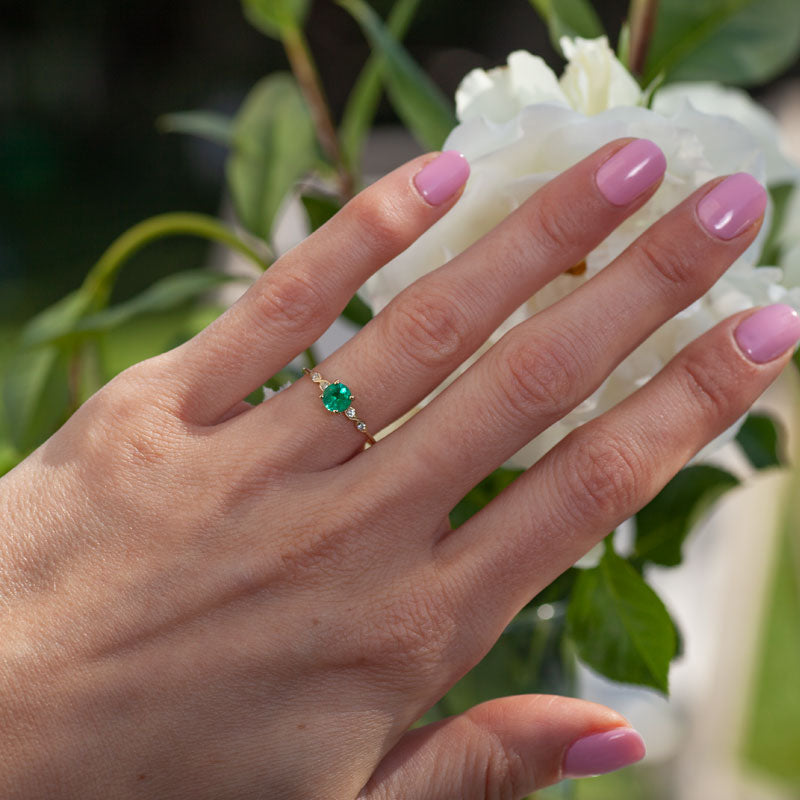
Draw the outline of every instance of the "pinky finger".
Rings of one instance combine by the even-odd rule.
[[[736,421],[779,374],[800,337],[800,317],[787,305],[773,305],[738,315],[723,322],[684,349],[654,379],[611,410],[574,431],[489,504],[458,529],[458,534],[444,539],[440,546],[451,551],[452,567],[469,587],[503,586],[505,591],[491,593],[473,592],[482,605],[464,596],[462,613],[479,615],[488,641],[493,641],[514,612],[597,543],[603,536],[646,504],[694,454]]]
[[[500,797],[516,800],[566,777],[582,777],[610,772],[640,760],[646,754],[642,739],[617,713],[605,707],[584,701],[556,696],[530,695],[498,699],[479,705],[460,715],[408,732],[382,762],[357,800],[454,800],[487,800]]]

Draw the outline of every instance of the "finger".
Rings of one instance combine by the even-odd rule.
[[[272,265],[238,302],[210,326],[173,353],[173,369],[181,385],[187,417],[199,423],[214,422],[316,340],[339,315],[366,278],[407,247],[454,204],[470,172],[466,160],[454,150],[439,154],[428,154],[408,162],[361,192],[328,222]]]
[[[502,698],[481,704],[462,714],[409,732],[387,756],[360,795],[358,800],[454,800],[488,800],[492,798],[520,798],[567,777],[581,777],[606,773],[639,761],[645,754],[644,742],[617,712],[599,705],[569,698],[539,695]]]
[[[652,195],[664,172],[664,154],[650,141],[625,139],[608,144],[545,185],[496,228],[456,258],[406,289],[353,339],[318,366],[318,372],[328,380],[342,379],[358,396],[353,405],[372,432],[378,431],[413,407],[477,349],[515,309],[548,282],[577,263]],[[286,448],[294,465],[321,469],[344,460],[363,445],[363,437],[343,420],[327,420],[313,389],[303,380],[248,419],[254,430],[262,429],[266,415],[290,432],[295,446]],[[603,178],[616,172],[622,175],[614,182]]]
[[[471,587],[463,596],[461,614],[481,614],[487,625],[485,643],[493,640],[508,620],[528,600],[584,554],[606,534],[645,505],[692,456],[742,416],[786,364],[800,336],[800,318],[790,306],[776,305],[738,315],[720,324],[683,350],[651,381],[613,409],[570,434],[496,498],[441,543],[441,555],[461,577],[452,583]],[[503,585],[503,592],[482,592],[479,587]]]
[[[766,204],[766,192],[753,177],[741,174],[704,186],[651,227],[611,264],[564,299],[517,326],[433,402],[380,444],[387,459],[398,458],[401,470],[416,458],[416,477],[423,496],[436,496],[443,509],[452,507],[476,483],[595,391],[619,363],[662,324],[706,292],[755,236]],[[722,213],[732,214],[737,236],[725,238],[701,221],[708,206],[724,206]]]

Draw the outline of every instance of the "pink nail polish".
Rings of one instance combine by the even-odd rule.
[[[747,173],[739,173],[729,176],[704,196],[697,205],[697,213],[701,222],[709,233],[724,240],[729,240],[737,236],[753,224],[763,213],[766,207],[767,199],[766,190],[757,180]]]
[[[666,160],[664,154],[656,144],[646,139],[638,139],[626,145],[600,166],[596,174],[596,182],[600,191],[609,202],[617,206],[623,206],[628,204],[661,178],[666,170]]]
[[[423,197],[430,205],[437,206],[451,198],[465,183],[470,173],[470,167],[464,155],[454,150],[443,151],[437,158],[427,164],[414,178],[415,186]]]
[[[574,742],[567,751],[562,770],[563,777],[570,778],[588,777],[602,774],[616,770],[641,760],[645,754],[645,745],[639,733],[629,727],[620,727],[612,730],[583,737]]]
[[[741,321],[735,330],[734,335],[738,345],[745,355],[752,361],[759,364],[769,362],[796,345],[800,339],[800,315],[791,307],[784,304],[775,304],[758,310]]]

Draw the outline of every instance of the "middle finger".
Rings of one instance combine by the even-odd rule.
[[[357,395],[352,404],[373,433],[403,415],[443,381],[460,364],[476,351],[513,311],[555,277],[576,265],[627,217],[644,204],[659,183],[666,166],[662,151],[651,141],[623,139],[608,144],[546,184],[496,228],[450,262],[420,279],[399,295],[358,334],[316,368],[327,381],[341,380]],[[261,431],[268,422],[272,431],[285,431],[288,440],[281,449],[293,469],[323,469],[342,462],[363,446],[364,438],[347,420],[328,419],[320,404],[317,387],[303,379],[247,416],[245,423]]]
[[[707,291],[756,236],[767,202],[765,189],[750,175],[741,173],[706,184],[644,233],[611,264],[571,294],[515,328],[428,406],[381,444],[381,454],[393,468],[417,482],[422,500],[431,500],[444,514],[475,484],[597,389],[618,363],[666,321]],[[378,454],[365,453],[364,465]]]

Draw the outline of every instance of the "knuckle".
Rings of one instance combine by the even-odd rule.
[[[522,793],[521,778],[525,771],[523,767],[521,757],[504,746],[497,735],[486,733],[479,745],[483,751],[479,764],[481,775],[475,777],[481,779],[485,789],[485,800],[516,800]]]
[[[428,281],[411,287],[398,298],[393,309],[387,309],[387,337],[393,349],[399,350],[407,360],[427,370],[452,361],[453,357],[464,351],[470,330],[468,315],[462,303],[456,302],[442,290],[431,286]]]
[[[576,232],[570,215],[565,215],[561,206],[554,200],[548,199],[548,195],[545,193],[539,197],[534,195],[535,200],[532,206],[530,214],[529,229],[535,233],[538,246],[549,252],[563,253],[565,248],[573,249],[574,245]]]
[[[254,287],[253,301],[258,324],[266,323],[269,327],[276,324],[293,333],[304,333],[326,319],[328,306],[322,287],[317,285],[312,278],[295,269],[268,274],[264,285]]]
[[[658,278],[671,290],[683,290],[696,284],[698,272],[690,253],[678,244],[674,238],[669,240],[664,236],[651,231],[640,238],[636,246],[636,258],[642,262],[646,268]]]
[[[357,237],[371,254],[386,258],[390,255],[403,249],[410,243],[405,228],[404,217],[395,199],[384,193],[365,191],[353,198],[346,208],[349,215],[356,229]]]
[[[616,517],[637,506],[641,493],[642,475],[646,474],[639,462],[636,452],[631,446],[613,434],[601,431],[588,435],[584,435],[573,450],[574,460],[567,474],[569,495],[567,499],[568,506],[577,510],[583,519],[598,516],[605,518]]]
[[[547,412],[560,412],[572,407],[579,396],[579,390],[582,385],[582,368],[575,351],[570,348],[566,341],[556,337],[538,338],[533,340],[525,339],[508,348],[510,352],[501,355],[499,360],[502,365],[502,375],[496,383],[503,395],[503,403],[519,416],[525,418]]]
[[[684,384],[693,405],[700,408],[703,413],[715,420],[727,418],[731,414],[733,401],[718,367],[716,369],[701,359],[688,357],[684,363],[681,371]]]

